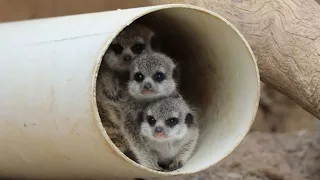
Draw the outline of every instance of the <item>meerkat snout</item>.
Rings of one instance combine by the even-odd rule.
[[[145,90],[151,90],[152,88],[152,84],[148,82],[146,84],[145,82],[143,86]]]
[[[163,134],[164,130],[164,128],[160,126],[156,127],[155,128],[155,133],[158,134]]]
[[[132,60],[132,57],[129,55],[125,55],[123,58],[123,60],[127,62]]]

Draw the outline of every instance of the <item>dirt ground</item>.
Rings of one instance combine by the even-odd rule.
[[[260,105],[253,125],[250,131],[273,132],[283,132],[281,133],[295,132],[303,129],[307,129],[311,131],[315,131],[315,124],[317,120],[316,118],[287,97],[277,91],[271,87],[268,86],[261,82],[261,92]]]
[[[194,175],[176,178],[166,178],[169,180],[320,180],[320,165],[319,161],[320,155],[320,141],[316,137],[315,133],[311,133],[307,131],[299,131],[293,134],[274,133],[254,132],[247,135],[247,136],[233,153],[215,166]],[[152,180],[161,180],[156,178]]]
[[[229,156],[217,165],[195,175],[169,179],[176,180],[207,180],[211,179],[218,180],[320,180],[320,140],[316,138],[315,125],[317,119],[304,110],[285,96],[262,83],[261,92],[261,103],[254,123],[250,132],[236,150]],[[7,21],[28,19],[91,12],[101,11],[109,9],[126,8],[146,5],[146,0],[136,0],[132,1],[128,0],[122,1],[119,6],[120,1],[108,0],[99,0],[87,1],[81,0],[77,1],[73,0],[64,1],[60,0],[50,0],[46,1],[34,0],[0,0],[0,22]]]

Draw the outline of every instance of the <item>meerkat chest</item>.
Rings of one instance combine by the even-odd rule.
[[[169,142],[161,143],[157,142],[153,142],[151,146],[153,147],[152,149],[157,152],[158,158],[158,159],[160,162],[169,161],[173,159],[177,155],[180,150],[180,143]]]

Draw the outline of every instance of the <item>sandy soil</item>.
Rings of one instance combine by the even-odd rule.
[[[311,131],[315,131],[315,124],[317,121],[317,119],[294,102],[287,97],[277,91],[271,87],[268,86],[261,82],[261,93],[260,104],[255,120],[251,129],[251,131],[270,132],[294,132],[298,131],[302,129],[307,129]]]
[[[258,132],[250,133],[232,154],[215,166],[194,175],[176,178],[168,178],[171,180],[207,180],[211,179],[218,180],[320,180],[320,141],[314,132],[300,131],[294,134],[284,134],[282,133],[274,134]],[[156,178],[152,180],[161,180]]]

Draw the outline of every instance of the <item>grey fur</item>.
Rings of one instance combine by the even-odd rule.
[[[103,69],[99,71],[101,72],[97,78],[97,80],[96,99],[100,117],[103,125],[106,131],[113,142],[122,152],[128,149],[127,144],[125,140],[122,136],[120,129],[122,118],[123,120],[123,115],[121,111],[121,107],[119,103],[116,101],[119,101],[121,96],[114,96],[119,98],[115,99],[112,99],[112,97],[108,95],[106,90],[109,88],[116,88],[116,91],[120,91],[121,86],[118,84],[109,84],[111,80],[110,79],[112,76],[108,76],[113,74],[113,72],[107,71]],[[119,79],[121,79],[120,75],[118,76],[113,76]],[[117,80],[116,83],[118,82]]]
[[[198,126],[196,118],[196,114],[189,106],[182,97],[177,98],[169,97],[153,103],[148,106],[145,110],[143,114],[143,120],[141,124],[141,128],[140,133],[149,149],[156,154],[156,159],[154,156],[153,159],[159,164],[161,164],[166,167],[170,171],[175,170],[183,166],[189,159],[192,156],[197,144],[199,133]],[[171,127],[166,124],[167,120],[174,117],[178,120],[177,124]],[[163,133],[164,137],[156,137],[155,128],[163,128]],[[187,113],[193,117],[192,125],[188,126],[186,121]],[[148,124],[148,116],[153,117],[156,121],[154,125]]]
[[[131,96],[136,99],[144,101],[145,100],[155,99],[161,97],[166,97],[176,91],[177,86],[177,82],[173,77],[173,73],[176,67],[172,59],[164,54],[157,52],[151,53],[145,53],[140,56],[134,61],[130,67],[130,80],[128,84],[128,91]],[[156,82],[153,78],[156,72],[160,72],[165,74],[165,79],[161,82]],[[139,72],[144,76],[144,80],[142,82],[138,82],[134,80],[134,75]],[[144,87],[148,82],[151,86],[152,94],[143,94]]]
[[[114,39],[110,45],[104,57],[104,63],[109,67],[114,70],[119,71],[125,71],[129,70],[129,67],[132,61],[142,53],[144,52],[148,52],[153,51],[152,47],[151,46],[151,41],[155,34],[152,30],[145,26],[140,24],[135,24],[133,23],[121,31]],[[137,44],[142,44],[146,46],[143,49],[140,53],[135,53],[132,48],[132,47]],[[123,49],[121,53],[119,54],[115,53],[115,52],[112,48],[113,46],[119,44]],[[130,56],[132,60],[128,61],[125,61],[124,58],[126,56]]]
[[[149,102],[138,102],[133,99],[129,99],[126,103],[127,104],[124,108],[125,116],[125,120],[123,124],[121,129],[125,138],[128,142],[129,146],[136,158],[137,162],[143,166],[156,170],[162,171],[162,170],[156,162],[157,161],[149,160],[156,156],[153,152],[151,152],[139,134],[140,130],[140,123],[141,121],[140,112],[142,112],[144,108]]]
[[[116,146],[123,152],[128,150],[127,144],[120,130],[120,128],[124,118],[121,110],[121,106],[119,101],[123,98],[126,90],[126,83],[129,78],[129,68],[134,59],[142,53],[147,53],[152,51],[151,46],[151,39],[154,35],[154,32],[150,29],[143,25],[137,24],[132,24],[128,26],[115,37],[104,56],[97,79],[97,83],[96,98],[100,116],[103,124],[109,136]],[[141,53],[134,53],[131,49],[136,43],[140,43],[145,44],[144,50],[141,51]],[[113,45],[118,44],[123,47],[123,52],[120,54],[115,53],[113,49]],[[123,57],[127,55],[131,57],[131,61],[124,61]]]
[[[129,144],[130,149],[132,150],[135,155],[138,162],[143,166],[156,170],[164,170],[156,163],[158,162],[153,158],[157,157],[156,153],[150,150],[146,145],[144,141],[140,135],[140,124],[141,120],[140,112],[143,112],[144,108],[149,104],[163,98],[168,97],[166,96],[178,97],[178,93],[176,89],[177,83],[173,80],[172,76],[175,65],[172,60],[172,59],[165,55],[157,52],[143,54],[135,59],[135,60],[130,67],[130,79],[128,83],[128,91],[126,95],[126,99],[122,101],[123,111],[125,114],[125,119],[122,127],[122,131],[125,138]],[[152,90],[154,90],[154,94],[146,96],[141,93],[143,82],[141,83],[135,82],[134,77],[134,73],[138,72],[142,72],[150,83],[151,77],[158,69],[165,73],[166,79],[161,83],[152,82]]]
[[[128,26],[118,34],[112,42],[107,50],[106,54],[104,55],[101,68],[106,71],[104,79],[106,86],[104,86],[104,91],[111,101],[117,102],[121,96],[122,90],[125,86],[125,80],[118,78],[119,74],[122,73],[128,72],[131,64],[135,58],[141,55],[141,53],[145,53],[152,52],[151,42],[151,38],[154,36],[154,32],[150,29],[143,25],[137,24],[132,24]],[[138,44],[144,44],[143,50],[139,53],[135,53],[132,51],[132,47]],[[112,49],[116,44],[121,46],[123,48],[122,53],[118,54]],[[125,61],[124,59],[127,55],[132,60]]]

